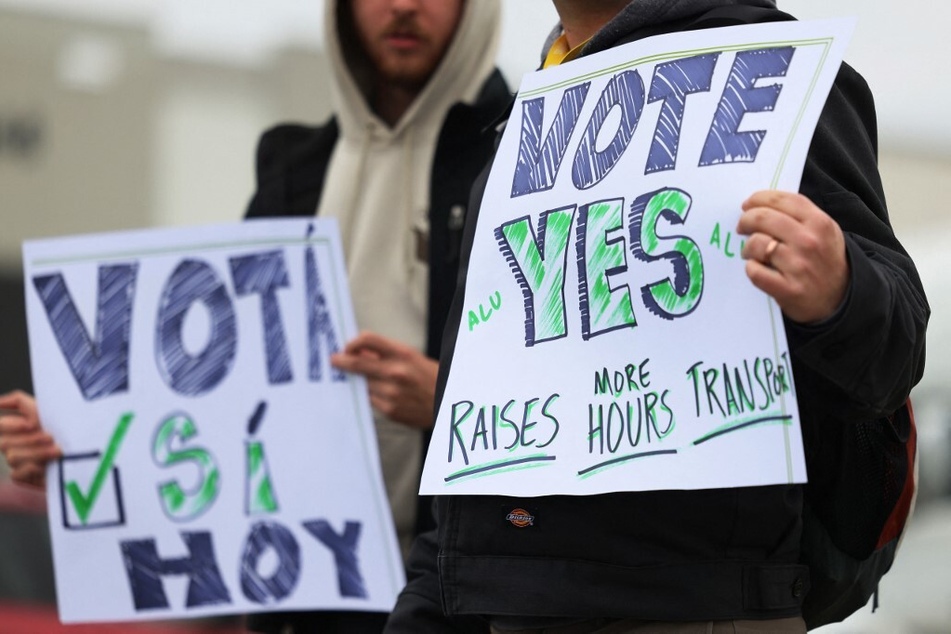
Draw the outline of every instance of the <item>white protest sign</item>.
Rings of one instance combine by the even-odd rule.
[[[760,189],[797,190],[812,134],[852,30],[852,21],[788,22],[681,33],[646,39],[525,76],[488,180],[475,233],[455,351],[424,470],[422,494],[584,495],[616,491],[713,488],[803,482],[806,474],[790,360],[780,311],[774,302],[749,282],[740,253],[744,239],[734,233],[743,199]]]
[[[63,448],[64,458],[48,470],[48,498],[59,612],[63,622],[163,619],[270,610],[329,609],[388,612],[404,582],[401,560],[383,487],[365,382],[331,368],[328,357],[356,332],[335,222],[288,219],[209,227],[168,229],[50,239],[24,244],[26,296],[33,376],[41,419]]]

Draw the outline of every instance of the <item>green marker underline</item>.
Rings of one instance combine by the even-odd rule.
[[[551,461],[557,460],[555,456],[532,456],[480,465],[459,471],[443,479],[447,483],[457,479],[477,474],[496,470],[527,463]]]

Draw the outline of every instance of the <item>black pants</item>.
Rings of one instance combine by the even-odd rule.
[[[314,612],[282,612],[255,614],[247,616],[247,627],[250,631],[265,634],[378,634],[382,632],[388,616],[386,613],[313,611]]]
[[[782,634],[802,634],[806,632],[805,622],[799,617],[768,620],[736,620],[701,622],[663,622],[632,619],[601,619],[582,622],[570,625],[519,630],[507,630],[491,629],[491,634],[748,634],[759,633]]]

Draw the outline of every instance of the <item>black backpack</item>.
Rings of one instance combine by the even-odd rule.
[[[805,489],[801,559],[810,569],[810,589],[804,600],[803,615],[808,629],[843,620],[867,604],[874,594],[873,611],[878,606],[878,582],[893,564],[904,529],[913,509],[917,488],[917,434],[911,405],[910,401],[888,418],[856,423],[829,420],[825,431],[838,430],[835,435],[823,437],[822,448],[807,441],[806,450],[809,481]]]

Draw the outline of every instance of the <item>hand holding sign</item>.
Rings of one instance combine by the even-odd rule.
[[[0,449],[11,468],[11,477],[15,482],[36,487],[45,487],[46,464],[60,457],[62,453],[52,437],[41,428],[34,398],[20,390],[0,396]]]
[[[412,427],[431,428],[433,419],[434,393],[438,363],[411,347],[374,333],[362,333],[346,345],[343,352],[331,356],[331,363],[339,369],[367,377],[371,405],[388,418]]]
[[[751,236],[741,253],[747,261],[747,274],[754,285],[774,298],[786,316],[799,323],[817,322],[832,316],[844,299],[849,284],[849,268],[842,230],[832,218],[807,198],[799,194],[776,191],[759,191],[743,203],[743,214],[737,226],[738,234]],[[778,244],[770,249],[771,240],[777,240]]]

